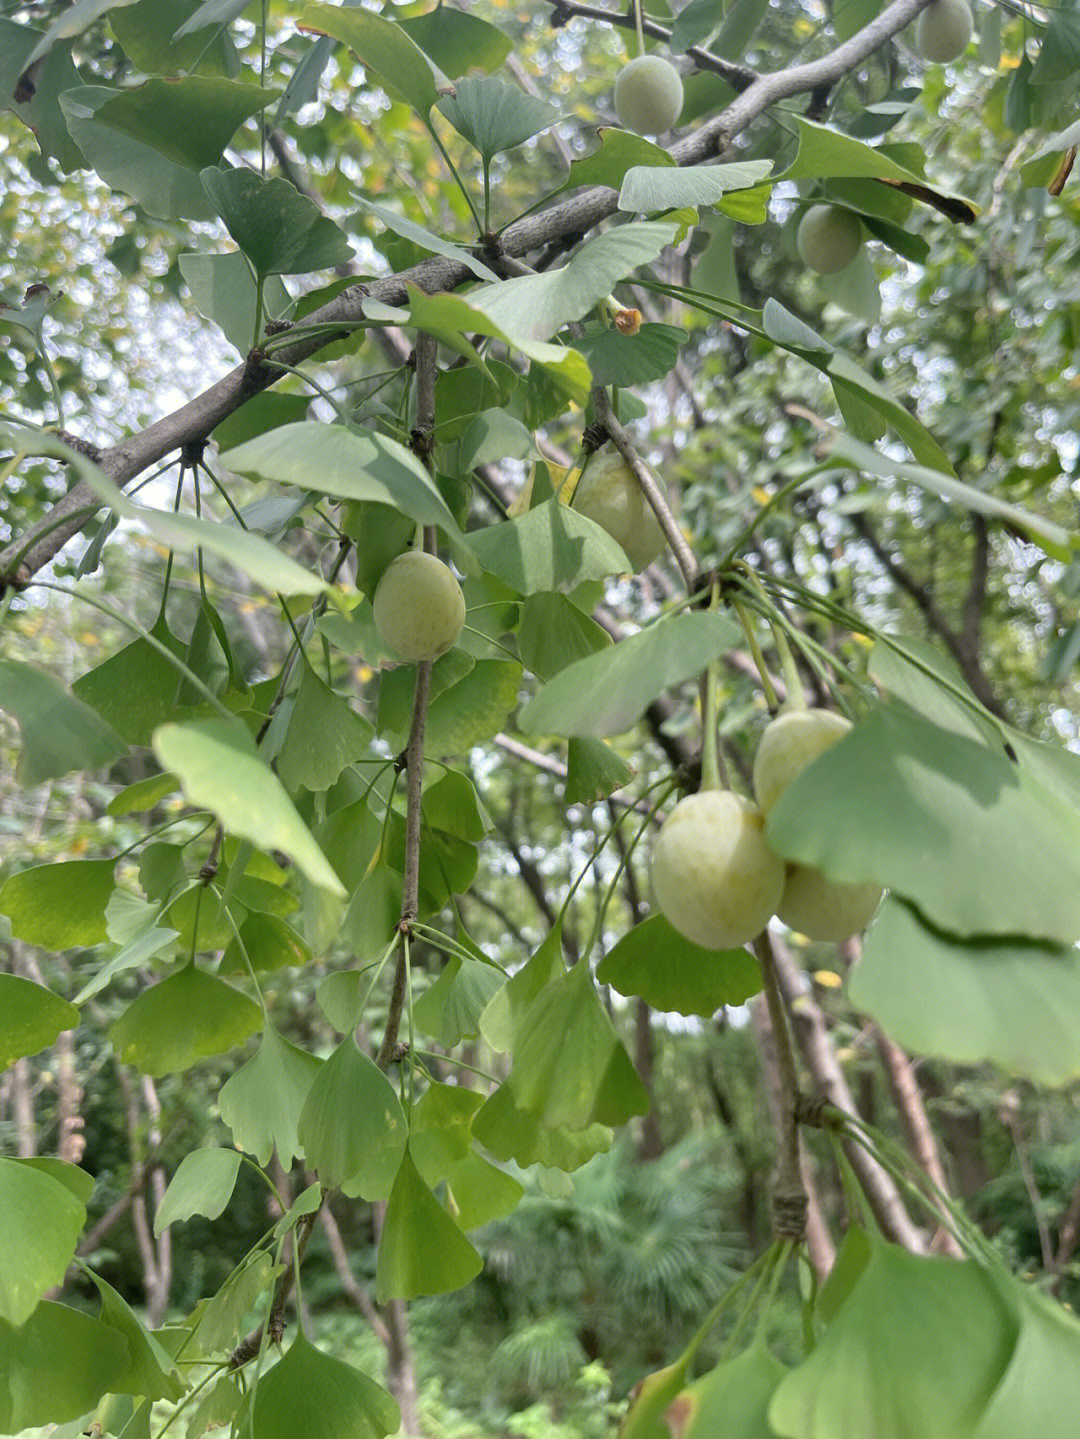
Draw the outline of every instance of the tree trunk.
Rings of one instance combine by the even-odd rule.
[[[637,1071],[650,1096],[654,1094],[653,1084],[654,1068],[653,1042],[650,1005],[638,998],[635,1015],[635,1063]],[[665,1150],[655,1109],[654,1102],[641,1120],[638,1132],[637,1153],[640,1162],[649,1162],[659,1157]]]

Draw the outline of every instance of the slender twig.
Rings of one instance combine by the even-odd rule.
[[[399,926],[406,940],[398,952],[386,1026],[376,1060],[378,1067],[385,1069],[394,1055],[408,990],[409,948],[408,941],[418,910],[424,740],[432,665],[429,660],[418,663],[411,721],[405,759],[407,776],[405,847],[402,897]],[[431,474],[435,473],[432,456],[435,424],[435,397],[437,342],[431,335],[419,333],[416,345],[416,423],[412,433],[411,448]],[[434,526],[424,526],[424,549],[430,554],[437,550]]]
[[[599,6],[579,3],[575,0],[547,0],[553,7],[552,25],[561,26],[574,16],[602,21],[616,27],[631,29],[640,28],[641,32],[666,43],[670,41],[671,31],[657,22],[645,16],[636,17],[632,4],[626,13],[617,13]],[[757,72],[751,68],[728,61],[697,44],[686,48],[685,53],[695,64],[698,69],[715,72],[738,92],[746,90],[760,78]]]
[[[878,16],[835,50],[817,60],[759,77],[716,117],[672,146],[669,153],[682,166],[699,165],[726,151],[736,137],[779,100],[835,83],[914,20],[931,0],[893,0]],[[221,421],[274,382],[279,372],[261,365],[257,354],[178,410],[101,453],[98,464],[122,488],[146,468],[182,445],[204,439]],[[307,317],[307,325],[353,324],[364,319],[364,300],[370,296],[388,305],[407,305],[409,283],[429,293],[454,289],[472,278],[469,268],[457,260],[435,256],[399,273],[366,285],[351,286]],[[500,234],[501,249],[511,256],[521,256],[572,235],[584,234],[617,210],[617,191],[599,185],[512,224]],[[22,578],[38,572],[88,522],[87,507],[98,508],[91,488],[80,481],[39,521],[0,553],[0,576],[9,572],[13,555],[24,549]],[[296,365],[351,330],[343,328],[302,339],[281,352],[286,363]]]
[[[597,422],[604,429],[623,458],[631,469],[655,515],[678,565],[688,592],[694,590],[700,577],[700,568],[689,544],[678,524],[671,507],[648,467],[638,453],[629,433],[614,414],[606,390],[598,385],[592,392]]]

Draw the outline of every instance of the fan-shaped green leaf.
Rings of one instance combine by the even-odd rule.
[[[185,1222],[197,1214],[214,1221],[223,1213],[231,1198],[242,1159],[240,1152],[216,1147],[204,1147],[188,1153],[182,1160],[173,1176],[157,1209],[154,1221],[154,1233],[159,1234],[172,1223]]]
[[[517,87],[492,76],[464,78],[458,81],[452,94],[443,96],[436,106],[450,123],[481,155],[486,166],[496,154],[515,148],[552,125],[560,118],[559,113],[542,100],[530,97]]]
[[[662,165],[633,166],[626,171],[621,183],[618,205],[621,211],[649,214],[689,207],[712,206],[732,192],[755,187],[768,177],[773,167],[773,161],[754,160],[713,165],[674,168]]]
[[[319,1439],[380,1439],[399,1430],[401,1419],[397,1403],[381,1386],[354,1367],[318,1350],[299,1332],[283,1359],[259,1380],[250,1392],[249,1421],[241,1430],[252,1439],[292,1439],[311,1430],[316,1414]]]
[[[75,1250],[76,1243],[86,1219],[85,1207],[68,1186],[45,1171],[0,1157],[0,1242],[5,1258],[0,1270],[0,1320],[20,1326],[31,1316],[45,1291],[62,1281]],[[4,1393],[0,1386],[0,1404]]]
[[[223,1052],[239,1044],[260,1028],[264,1019],[261,1008],[245,994],[189,963],[178,973],[145,990],[109,1028],[109,1038],[120,1059],[153,1076],[183,1071],[203,1058]]]
[[[279,779],[260,756],[250,732],[241,722],[216,718],[162,726],[154,735],[154,751],[163,767],[177,773],[188,802],[215,814],[229,833],[261,847],[277,849],[289,856],[310,882],[332,895],[345,896],[344,888],[292,804]]]
[[[70,1421],[85,1416],[131,1365],[130,1353],[124,1336],[116,1329],[66,1305],[46,1301],[40,1304],[21,1327],[13,1328],[0,1319],[0,1431],[18,1435],[25,1429]]]
[[[477,288],[469,295],[469,303],[510,334],[523,335],[535,341],[547,341],[569,322],[582,319],[594,306],[608,297],[617,282],[642,265],[650,264],[677,235],[677,226],[662,221],[625,224],[600,235],[584,247],[562,267],[534,275],[524,276]],[[663,171],[659,173],[692,173],[687,171]]]
[[[0,708],[13,717],[19,726],[22,749],[16,770],[16,778],[21,785],[32,787],[76,769],[96,769],[112,762],[124,749],[123,739],[97,713],[73,695],[61,681],[36,667],[15,660],[0,661]]]
[[[1042,783],[1032,768],[1009,759],[1005,751],[932,724],[899,700],[881,706],[798,776],[770,813],[766,833],[770,845],[785,858],[819,868],[836,881],[881,883],[915,904],[936,925],[958,936],[1024,935],[1068,943],[1080,936],[1080,813]]]
[[[358,1048],[352,1037],[345,1038],[316,1075],[301,1111],[297,1129],[298,1141],[310,1167],[316,1170],[323,1185],[340,1185],[345,1195],[371,1200],[386,1199],[392,1190],[406,1147],[407,1125],[396,1091],[382,1072]]]
[[[107,940],[106,908],[115,888],[114,874],[115,860],[73,860],[35,866],[11,875],[0,889],[0,913],[9,916],[13,935],[52,951],[94,945]]]
[[[477,1037],[480,1016],[493,996],[505,983],[505,976],[497,967],[479,960],[467,960],[454,955],[448,958],[438,979],[413,1005],[414,1022],[420,1030],[433,1036],[447,1048],[453,1048],[465,1038]]]
[[[888,1035],[916,1053],[946,1057],[960,1064],[992,1062],[1006,1071],[1045,1085],[1060,1085],[1080,1076],[1080,949],[1018,938],[965,940],[929,928],[908,905],[890,897],[870,930],[849,987],[852,1003],[877,1020]]]
[[[0,1071],[6,1069],[17,1059],[27,1055],[32,1055],[53,1044],[60,1033],[79,1024],[79,1010],[43,986],[23,977],[0,972]]]
[[[238,1148],[253,1155],[261,1166],[268,1163],[275,1147],[286,1172],[301,1149],[297,1133],[301,1113],[312,1085],[322,1066],[322,1061],[283,1038],[272,1025],[266,1024],[256,1054],[229,1078],[220,1091],[219,1106],[222,1119],[232,1130],[234,1142]]]
[[[233,239],[249,260],[259,276],[308,273],[329,268],[351,259],[353,249],[343,231],[289,181],[279,176],[268,178],[246,168],[222,169],[210,162],[201,171],[202,186]]]
[[[877,1240],[867,1267],[813,1353],[781,1381],[769,1408],[769,1424],[787,1439],[912,1439],[974,1439],[982,1415],[1005,1372],[1017,1340],[1018,1325],[998,1295],[990,1274],[976,1263],[916,1256]]]
[[[388,1202],[379,1245],[376,1275],[376,1296],[380,1304],[394,1298],[412,1298],[449,1292],[466,1286],[484,1266],[480,1256],[419,1175],[410,1154],[406,1151]]]
[[[308,4],[296,21],[299,28],[331,36],[349,47],[369,72],[375,76],[392,97],[400,97],[426,119],[438,98],[435,76],[428,60],[403,27],[381,16],[357,7],[342,8],[326,4]]]
[[[680,935],[663,915],[655,914],[630,929],[596,968],[597,981],[608,984],[625,996],[639,996],[655,1009],[709,1017],[724,1005],[740,1005],[763,988],[760,970],[754,957],[744,948],[720,952],[703,949]]]

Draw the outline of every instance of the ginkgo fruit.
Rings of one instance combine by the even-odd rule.
[[[780,901],[785,879],[785,863],[765,844],[763,814],[751,800],[727,790],[706,790],[683,798],[665,821],[652,849],[650,874],[654,899],[669,923],[690,941],[708,949],[725,949],[743,945],[764,929]]]
[[[673,65],[660,56],[646,55],[633,60],[623,68],[616,80],[613,102],[622,127],[644,135],[662,134],[674,126],[683,108],[684,96],[681,78]]]
[[[575,489],[571,503],[574,509],[601,526],[623,549],[635,573],[641,571],[664,551],[665,539],[656,516],[644,495],[634,473],[618,451],[611,449],[593,455]],[[666,493],[666,488],[655,475],[660,488]]]
[[[809,207],[803,216],[797,231],[796,245],[800,258],[807,267],[823,275],[834,274],[848,267],[858,255],[862,242],[862,225],[857,215],[839,206],[820,204]]]
[[[380,638],[399,658],[412,662],[435,660],[453,647],[462,632],[466,611],[465,599],[459,583],[449,567],[435,556],[416,549],[400,555],[390,563],[376,587],[373,602],[374,622]]]
[[[926,61],[944,64],[956,59],[964,53],[972,36],[974,25],[972,12],[966,0],[933,0],[918,16],[915,37],[917,50]]]
[[[864,929],[876,911],[882,895],[882,886],[872,882],[846,883],[832,880],[812,866],[793,864],[788,866],[784,888],[776,913],[785,924],[813,940],[838,942]],[[763,813],[767,816],[789,785],[810,764],[849,732],[852,724],[844,717],[825,710],[796,708],[783,712],[766,727],[756,754],[753,771],[753,790]]]
[[[876,911],[882,896],[882,887],[875,883],[844,883],[830,880],[814,867],[796,864],[789,867],[782,897],[776,912],[785,925],[813,940],[839,942],[865,929]]]
[[[781,712],[765,729],[756,753],[753,768],[753,787],[756,800],[766,817],[782,793],[802,770],[851,730],[851,723],[841,715],[820,708],[792,708]]]

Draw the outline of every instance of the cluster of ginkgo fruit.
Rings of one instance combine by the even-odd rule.
[[[783,793],[802,771],[851,729],[850,721],[828,710],[791,705],[782,710],[764,730],[752,767],[755,802],[728,789],[703,789],[682,799],[664,822],[653,848],[650,871],[653,895],[662,913],[676,930],[701,947],[720,951],[741,946],[760,934],[774,914],[791,928],[814,940],[841,942],[864,929],[877,909],[883,890],[876,883],[844,883],[832,880],[813,867],[787,863],[770,848],[765,835],[766,818]]]
[[[673,63],[653,53],[632,60],[618,73],[614,93],[615,110],[623,127],[644,135],[660,135],[671,129],[679,119],[684,103],[683,83]],[[815,204],[805,210],[797,231],[796,246],[800,259],[809,268],[822,275],[835,274],[853,264],[862,247],[863,226],[856,212],[835,204]],[[932,0],[915,21],[915,46],[921,58],[932,63],[949,63],[964,53],[973,35],[974,21],[968,0]]]
[[[878,884],[834,882],[812,867],[786,863],[768,846],[764,831],[769,811],[800,772],[851,728],[849,721],[834,713],[791,701],[765,729],[754,761],[753,784],[756,803],[727,789],[706,788],[681,800],[662,826],[651,856],[651,881],[656,904],[676,930],[701,947],[718,950],[741,946],[761,932],[773,915],[810,939],[840,941],[862,930],[875,912],[883,892]],[[434,555],[413,549],[392,560],[376,587],[373,603],[375,625],[382,640],[398,657],[409,662],[431,661],[448,652],[463,632],[466,610],[463,592],[451,569]],[[591,458],[583,474],[573,470],[557,496],[597,523],[620,544],[637,572],[662,552],[664,536],[632,470],[618,452],[604,450]],[[519,506],[527,507],[529,495],[523,492]]]

